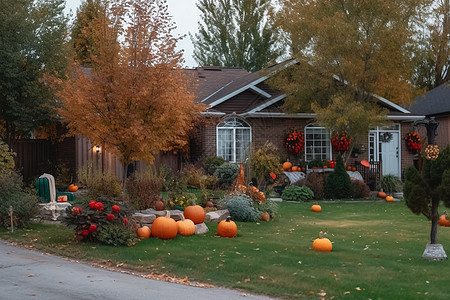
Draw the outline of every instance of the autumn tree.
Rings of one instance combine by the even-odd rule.
[[[43,80],[47,74],[58,77],[64,76],[66,67],[66,53],[65,43],[67,18],[63,15],[64,0],[33,1],[29,0],[0,0],[0,8],[0,137],[8,144],[15,139],[30,136],[34,130],[56,120],[56,108],[57,104],[52,90]]]
[[[199,32],[191,37],[194,47],[194,59],[201,65],[212,65],[230,67],[241,67],[252,72],[260,70],[271,62],[275,62],[284,52],[280,45],[280,32],[274,25],[268,14],[272,4],[272,0],[200,0],[197,6],[201,13],[202,22],[199,22]]]
[[[194,104],[194,95],[190,87],[191,83],[180,68],[182,54],[175,51],[177,39],[170,34],[174,27],[168,14],[166,1],[139,1],[125,1],[105,2],[105,8],[99,16],[89,23],[87,32],[91,33],[97,45],[95,51],[90,52],[91,69],[87,69],[74,65],[72,76],[61,84],[59,95],[65,107],[60,112],[73,132],[83,134],[96,144],[103,144],[123,162],[125,178],[127,165],[132,161],[142,159],[148,162],[152,162],[156,153],[163,151],[187,146],[187,135],[192,125],[193,116],[201,110],[201,106]]]

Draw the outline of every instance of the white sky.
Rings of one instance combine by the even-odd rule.
[[[172,15],[172,19],[178,28],[172,32],[175,36],[180,35],[186,35],[186,37],[178,43],[178,50],[184,49],[184,58],[185,62],[184,65],[191,68],[197,66],[197,65],[192,57],[193,50],[193,46],[189,37],[188,33],[195,34],[198,30],[198,22],[200,19],[200,12],[196,6],[197,0],[167,0],[169,8],[169,14]],[[66,12],[67,14],[71,9],[74,15],[83,0],[66,0]]]

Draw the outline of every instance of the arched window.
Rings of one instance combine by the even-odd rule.
[[[217,125],[216,135],[217,139],[217,156],[221,157],[230,162],[243,162],[245,159],[245,155],[251,142],[251,127],[245,122],[239,119],[235,118],[230,118]]]
[[[330,133],[328,129],[314,125],[307,125],[305,128],[305,160],[308,161],[319,159],[319,160],[332,159],[331,154],[332,154],[331,147],[331,142]]]

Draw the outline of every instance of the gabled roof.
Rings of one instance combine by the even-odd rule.
[[[412,105],[411,104],[410,110],[414,113],[428,116],[432,115],[436,115],[450,113],[450,83],[447,82],[427,92],[423,95],[419,96],[415,98],[411,101]]]

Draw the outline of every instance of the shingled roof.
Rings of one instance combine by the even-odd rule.
[[[446,114],[450,113],[450,83],[445,83],[427,92],[423,95],[417,97],[412,100],[412,105],[409,109],[414,113],[428,116]]]

